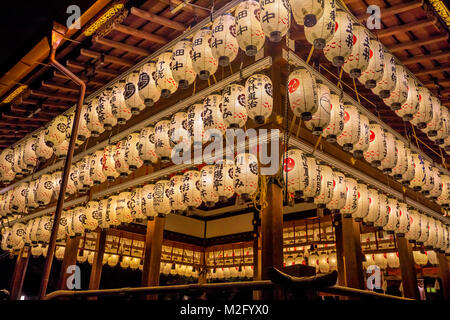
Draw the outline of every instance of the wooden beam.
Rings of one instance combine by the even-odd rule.
[[[149,232],[152,234],[149,263],[145,269],[145,264],[143,270],[148,270],[148,274],[146,276],[146,280],[149,286],[159,286],[160,270],[160,264],[162,248],[164,231],[165,221],[165,217],[156,217],[149,225],[151,229]],[[158,296],[156,295],[147,295],[146,298],[148,300],[157,300]]]
[[[450,86],[450,80],[442,79],[438,79],[437,82],[439,85],[444,86],[442,87]],[[425,81],[427,82],[423,82],[424,86],[433,88],[438,86],[432,81]]]
[[[415,72],[412,72],[417,76],[423,76],[429,74],[434,74],[443,72],[450,71],[450,64],[448,64],[446,65],[433,68],[420,70]]]
[[[2,126],[6,126],[17,127],[15,126],[22,127],[31,127],[36,128],[41,127],[41,125],[34,123],[26,123],[16,122],[12,123],[5,121],[0,121],[0,125]]]
[[[448,33],[443,33],[445,34],[441,34],[429,37],[427,39],[410,41],[411,42],[402,43],[390,46],[387,48],[392,52],[397,52],[409,49],[418,48],[418,47],[427,45],[438,42],[447,41],[448,39]]]
[[[99,37],[94,37],[93,41],[96,43],[106,46],[110,47],[123,51],[135,54],[141,56],[147,56],[151,54],[151,52],[145,49],[140,48],[136,47],[116,41],[111,40]]]
[[[70,107],[68,105],[55,102],[50,102],[46,101],[42,102],[38,100],[30,99],[26,98],[28,99],[22,99],[16,104],[33,105],[37,107],[41,105],[41,106],[51,108],[62,110],[66,110]]]
[[[96,246],[94,256],[94,260],[92,266],[89,284],[89,290],[96,290],[100,288],[100,283],[103,264],[103,258],[105,250],[105,246],[107,234],[107,231],[103,230],[97,233]],[[97,297],[91,297],[87,299],[93,300],[97,300]]]
[[[104,54],[103,55],[103,59],[105,63],[111,63],[128,67],[134,66],[132,65],[136,64],[132,61],[127,59],[121,58],[115,56]],[[101,59],[102,55],[101,53],[92,50],[84,49],[80,49],[80,54],[87,57],[99,60]]]
[[[62,94],[56,93],[52,93],[43,91],[35,90],[30,90],[30,95],[43,98],[54,99],[63,100],[72,102],[76,102],[77,100],[78,99],[74,96],[70,96]]]
[[[416,274],[415,265],[411,245],[407,239],[403,237],[396,237],[399,257],[404,296],[407,298],[415,299],[419,299],[419,295]]]
[[[161,44],[165,44],[169,42],[166,38],[156,35],[140,30],[121,24],[113,24],[113,29],[120,32],[125,34],[134,36],[143,39],[147,40],[151,42]]]
[[[22,292],[23,285],[26,273],[30,255],[31,255],[29,246],[24,246],[21,250],[17,258],[13,274],[11,281],[10,300],[19,300],[21,296]]]
[[[80,236],[77,236],[73,238],[68,237],[66,244],[63,261],[62,262],[59,280],[58,285],[59,290],[71,290],[74,288],[67,288],[67,278],[74,273],[72,272],[67,273],[68,268],[73,265],[76,265],[77,261],[78,250],[80,241]]]
[[[51,120],[51,119],[42,118],[38,117],[34,117],[34,116],[29,118],[29,117],[20,116],[5,114],[4,114],[1,116],[5,119],[15,120],[30,121],[47,122]]]
[[[50,88],[51,89],[63,91],[68,92],[79,92],[79,87],[68,84],[70,85],[61,84],[53,82],[46,81],[42,81],[41,84],[42,87]]]
[[[401,59],[401,60],[404,65],[408,65],[418,63],[424,61],[438,60],[444,58],[449,57],[450,55],[450,50],[445,50],[443,51],[435,52],[428,54],[424,55],[414,56],[409,58]]]
[[[440,276],[442,283],[442,287],[444,298],[446,301],[450,300],[450,270],[449,263],[444,253],[437,253],[439,264],[439,268]]]
[[[409,23],[401,25],[389,27],[380,30],[376,33],[380,39],[381,38],[382,38],[397,34],[398,33],[417,30],[418,29],[422,29],[429,26],[435,25],[437,21],[435,17],[430,17],[432,18],[427,18]]]
[[[110,77],[116,77],[120,75],[122,73],[111,69],[107,69],[95,66],[94,67],[94,72],[103,75]],[[66,63],[67,67],[80,70],[82,71],[86,70],[86,66],[82,63],[76,61],[68,60]]]
[[[393,15],[409,11],[422,6],[424,1],[420,0],[414,0],[416,1],[412,1],[389,7],[383,8],[380,9],[381,17],[382,19],[393,16]],[[364,21],[365,20],[372,15],[370,14],[372,13],[365,13],[363,14],[357,16],[357,17],[360,21]]]
[[[178,22],[155,14],[144,10],[139,9],[135,7],[132,7],[130,11],[131,14],[148,21],[155,23],[180,31],[184,32],[187,28],[188,27],[183,24]]]
[[[102,86],[104,85],[106,81],[101,81],[93,79],[89,79],[89,78],[83,75],[78,75],[78,77],[82,80],[88,85]],[[59,79],[70,80],[70,78],[60,72],[54,71],[53,76],[54,77]]]
[[[183,7],[180,9],[183,11],[191,13],[200,17],[205,17],[209,16],[210,12],[208,9],[206,9],[198,7],[194,7],[187,4]],[[161,2],[167,5],[172,5],[173,7],[174,8],[180,4],[184,2],[180,0],[158,0]]]

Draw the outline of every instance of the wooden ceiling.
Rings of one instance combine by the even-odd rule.
[[[92,23],[86,23],[84,28],[71,36],[72,41],[66,41],[58,51],[57,59],[88,83],[87,94],[93,93],[129,68],[179,35],[191,25],[209,16],[209,11],[198,7],[186,6],[172,14],[171,9],[182,2],[178,0],[151,0],[143,1],[123,0],[129,13],[122,22],[113,24],[102,36],[86,37],[82,32]],[[380,5],[383,29],[375,32],[381,41],[431,90],[440,97],[443,104],[450,106],[450,48],[447,31],[430,5],[419,0],[370,0],[370,4]],[[28,89],[24,93],[7,105],[0,106],[0,149],[9,146],[37,128],[43,126],[55,116],[71,107],[76,101],[78,93],[77,88],[67,77],[42,63],[20,82],[28,85]],[[361,103],[375,114],[379,113],[382,120],[404,135],[411,135],[413,129],[409,123],[404,123],[376,96],[357,82],[358,93],[371,102],[361,98]],[[432,158],[441,163],[441,150],[421,132],[416,131],[417,136],[423,143],[419,143],[419,147]],[[367,15],[368,2],[364,0],[345,0],[345,4],[351,12],[363,22]],[[297,40],[298,53],[305,59],[312,46],[304,40],[300,33],[293,37]],[[318,63],[335,75],[337,70],[323,58],[323,54],[317,49],[311,63]],[[209,8],[213,5],[211,0],[194,0],[190,3]],[[214,9],[222,7],[228,0],[219,0],[214,2]],[[93,22],[107,10],[107,6],[92,18]],[[344,82],[352,87],[351,78],[344,78]],[[301,31],[302,27],[294,26],[293,30]],[[323,71],[332,81],[334,76]]]

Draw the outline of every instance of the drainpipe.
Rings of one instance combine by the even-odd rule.
[[[80,90],[78,100],[75,111],[75,115],[67,154],[65,161],[58,200],[54,217],[52,230],[45,264],[39,294],[39,299],[43,299],[45,297],[46,293],[56,246],[57,234],[59,225],[64,202],[64,197],[67,184],[69,177],[69,173],[73,157],[78,129],[80,116],[86,90],[86,84],[81,79],[57,61],[55,57],[56,51],[65,34],[66,29],[64,26],[54,23],[51,42],[50,64],[67,76],[80,87]]]

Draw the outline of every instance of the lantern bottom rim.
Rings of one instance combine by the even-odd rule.
[[[343,56],[335,56],[337,57],[333,57],[332,62],[333,66],[338,67],[340,67],[344,64],[345,60]]]
[[[374,80],[367,80],[365,83],[365,87],[368,89],[372,89],[376,87],[376,81]]]
[[[282,33],[279,31],[274,31],[270,33],[269,37],[269,41],[272,42],[280,42],[282,38]]]
[[[255,56],[257,53],[257,47],[253,45],[248,45],[245,50],[246,55],[249,56]]]

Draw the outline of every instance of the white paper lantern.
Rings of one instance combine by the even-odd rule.
[[[351,54],[354,41],[353,34],[353,23],[349,15],[341,9],[336,9],[335,27],[334,34],[331,40],[327,44],[324,49],[324,54],[327,59],[332,62],[333,66],[338,67],[342,66],[347,58]]]
[[[309,181],[309,174],[311,170],[308,169],[307,157],[305,153],[299,149],[291,147],[283,157],[283,177],[284,181],[287,186],[287,192],[294,194],[296,198],[300,198],[304,195],[303,191],[305,190],[308,185]]]
[[[149,220],[153,220],[156,215],[158,214],[155,209],[153,204],[155,183],[151,183],[143,186],[142,191],[142,209],[143,213],[147,218]]]
[[[36,143],[37,143],[36,136],[33,135],[33,136],[25,141],[24,146],[23,162],[27,167],[29,169],[36,167],[38,159],[35,151],[37,146]]]
[[[214,187],[215,191],[219,198],[219,202],[225,202],[234,195],[234,184],[233,177],[235,169],[234,161],[230,159],[223,160],[218,160],[214,167]]]
[[[258,171],[259,171],[257,158],[254,154],[248,153],[241,153],[236,156],[235,161],[234,182],[235,192],[240,196],[245,199],[253,195],[257,191],[258,187]]]
[[[377,221],[380,215],[380,199],[378,190],[377,190],[373,188],[368,188],[367,192],[368,200],[368,208],[367,215],[363,217],[363,220],[367,226],[373,226],[376,221]]]
[[[37,239],[39,243],[47,243],[49,242],[53,226],[53,217],[47,216],[45,216],[40,219],[40,223],[38,229],[37,235]]]
[[[101,216],[99,216],[98,207],[98,201],[89,201],[86,205],[85,212],[86,216],[85,227],[85,231],[87,232],[91,232],[95,230],[98,226],[98,221],[100,220]]]
[[[419,251],[413,251],[413,255],[415,263],[418,265],[423,267],[424,266],[428,263],[428,258],[426,254],[422,253]]]
[[[384,99],[385,104],[389,106],[393,110],[399,110],[403,104],[407,101],[408,93],[408,75],[405,70],[403,66],[398,64],[396,67],[396,74],[397,78],[395,87],[391,91],[389,97]]]
[[[39,245],[37,246],[35,246],[31,247],[31,253],[34,258],[37,258],[42,255],[43,251],[43,248]]]
[[[424,160],[420,154],[414,152],[412,155],[413,162],[415,169],[415,171],[413,179],[411,179],[409,184],[411,188],[412,187],[414,191],[421,191],[422,187],[424,184],[426,179],[425,172],[425,164]]]
[[[406,147],[405,146],[404,142],[398,139],[395,139],[396,150],[396,154],[397,160],[395,166],[394,166],[389,174],[394,177],[394,179],[398,180],[402,179],[403,175],[407,170],[409,166],[412,166],[412,164],[407,162],[408,152]]]
[[[219,201],[219,197],[217,192],[214,187],[214,173],[215,165],[206,165],[201,169],[200,174],[200,178],[199,183],[201,195],[203,201],[208,207],[212,207]]]
[[[447,139],[450,135],[450,115],[447,107],[445,106],[441,106],[441,123],[439,128],[437,131],[436,135],[432,136],[428,135],[428,138],[432,141],[437,145],[440,146],[445,144],[445,139]]]
[[[234,83],[226,86],[222,93],[222,103],[223,117],[225,125],[229,128],[236,128],[243,127],[247,120],[246,98],[245,94],[245,90],[244,86]]]
[[[258,124],[263,124],[265,120],[272,114],[273,104],[273,88],[271,79],[267,76],[263,74],[254,74],[247,79],[245,85],[245,96],[247,107],[247,113],[249,118],[254,120]]]
[[[371,39],[369,48],[369,63],[366,69],[362,71],[361,75],[358,79],[360,83],[364,84],[367,89],[371,89],[375,88],[376,84],[383,78],[384,66],[384,50],[383,46],[381,42],[373,39]]]
[[[106,176],[103,172],[103,163],[104,150],[98,150],[88,157],[89,167],[89,172],[88,172],[90,180],[92,180],[92,185],[97,185],[102,183],[106,181]]]
[[[187,113],[183,111],[181,111],[174,114],[171,118],[168,132],[170,140],[171,146],[173,146],[175,152],[183,153],[181,152],[191,146],[191,138],[189,134],[188,128],[188,124]]]
[[[351,217],[353,213],[357,210],[358,202],[358,184],[356,180],[350,177],[346,177],[345,179],[346,195],[346,202],[344,206],[340,209],[340,213],[344,214],[344,217]]]
[[[109,131],[112,130],[112,127],[116,126],[118,122],[116,118],[113,113],[113,109],[111,104],[112,88],[107,88],[99,97],[99,103],[97,109],[99,122],[103,125],[104,129]]]
[[[344,151],[351,151],[354,145],[359,141],[361,132],[360,131],[360,114],[357,108],[350,104],[344,104],[344,127],[342,133],[337,138],[338,145],[342,146]]]
[[[153,195],[153,204],[155,211],[159,214],[157,215],[163,217],[165,216],[171,212],[171,209],[169,195],[170,181],[165,179],[163,179],[155,183],[155,185]]]
[[[121,224],[121,222],[116,212],[117,206],[118,197],[117,195],[113,195],[113,196],[108,197],[107,202],[106,214],[109,219],[109,222],[111,226],[117,226]]]
[[[312,114],[311,120],[306,121],[305,124],[308,129],[311,130],[314,135],[321,135],[324,129],[329,125],[330,121],[331,104],[330,103],[330,91],[329,87],[322,83],[317,81],[317,93],[318,101],[317,99],[318,106],[317,110]]]
[[[116,151],[114,155],[115,167],[115,168],[122,178],[123,177],[127,177],[131,171],[129,167],[129,165],[127,161],[126,154],[127,139],[124,139],[119,141],[116,145]]]
[[[12,170],[13,162],[13,149],[9,148],[3,149],[0,155],[0,171],[1,181],[6,184],[8,184],[14,179],[16,175],[15,171]]]
[[[53,192],[53,190],[52,175],[48,174],[44,174],[39,177],[39,178],[37,182],[36,193],[36,199],[40,206],[45,206],[49,204],[52,198]]]
[[[204,139],[204,143],[212,140],[212,137],[219,137],[221,140],[226,131],[226,126],[223,118],[223,114],[221,109],[222,103],[222,96],[217,93],[213,93],[205,98],[203,102],[203,110],[201,114],[202,119],[203,123],[203,128],[205,132]]]
[[[338,171],[333,170],[333,195],[331,201],[325,206],[329,209],[335,212],[338,211],[345,206],[346,202],[347,193],[346,190],[345,177],[343,173]]]
[[[91,157],[89,155],[82,158],[79,163],[79,180],[82,185],[83,190],[87,190],[94,185],[94,182],[90,175],[91,169],[91,163],[90,159]]]
[[[395,230],[397,236],[400,237],[404,237],[406,233],[410,230],[410,218],[408,210],[406,203],[402,202],[399,202],[399,222]]]
[[[443,207],[448,208],[450,204],[450,177],[446,175],[441,175],[441,179],[442,189],[441,193],[437,198],[436,202]]]
[[[267,1],[265,0],[260,0],[260,20],[261,26],[265,34],[271,42],[280,42],[282,38],[286,35],[290,27],[290,12],[291,10],[288,1],[278,0]]]
[[[258,51],[262,48],[265,42],[265,35],[260,22],[260,11],[259,2],[252,0],[240,2],[235,11],[236,35],[237,41],[241,49],[245,52],[247,56],[255,56]]]
[[[407,167],[405,171],[402,175],[401,180],[402,178],[402,184],[405,185],[409,185],[410,181],[414,178],[415,172],[414,160],[412,154],[412,152],[409,148],[405,148],[406,152],[406,159]]]
[[[193,39],[192,51],[193,50],[192,56],[193,66],[195,71],[198,75],[201,80],[206,80],[213,74],[217,71],[218,65],[218,61],[213,57],[210,45],[212,31],[207,27],[203,27],[194,34]]]
[[[24,142],[22,143],[21,143],[16,147],[18,151],[18,165],[21,171],[24,175],[28,174],[30,171],[30,170],[24,160],[25,152],[25,142]]]
[[[322,136],[325,137],[328,142],[336,142],[338,134],[339,136],[343,130],[344,126],[344,105],[341,101],[339,96],[331,91],[330,98],[330,118],[328,126],[323,130]]]
[[[193,168],[184,173],[183,178],[183,183],[182,188],[183,198],[188,208],[192,209],[200,206],[202,202],[200,175],[200,171],[195,168]]]
[[[156,73],[156,61],[149,61],[142,66],[140,70],[139,76],[138,87],[138,92],[140,97],[143,101],[145,106],[148,107],[153,106],[159,99],[161,95],[161,89],[157,86],[156,81],[157,74]]]
[[[316,0],[289,0],[290,5],[292,9],[293,16],[298,25],[305,25],[305,27],[312,27],[316,25],[316,24],[320,22],[321,17],[327,13],[326,9],[327,5],[324,1]],[[334,9],[334,2],[333,7]]]
[[[194,82],[197,75],[193,67],[192,57],[192,42],[188,39],[181,39],[173,48],[173,54],[171,68],[173,77],[176,82],[181,89],[186,89]]]
[[[301,11],[308,12],[315,4],[319,10],[323,13],[320,18],[317,18],[315,14],[307,16],[312,17],[318,21],[313,26],[309,26],[305,25],[304,29],[306,38],[307,41],[313,45],[315,49],[323,49],[327,43],[332,39],[334,32],[335,27],[335,23],[336,9],[334,0],[329,0],[323,1],[313,0],[308,3],[313,5],[310,9],[306,6],[298,7],[293,6],[294,19],[295,18],[297,22],[296,13]],[[293,2],[299,2],[298,0],[294,0]],[[306,20],[308,25],[310,21]]]
[[[105,176],[106,176],[107,180],[112,181],[119,176],[119,172],[116,170],[115,163],[115,155],[117,151],[117,146],[115,145],[107,145],[103,151],[102,167],[102,171]]]
[[[103,133],[105,129],[99,117],[99,112],[98,112],[100,104],[100,98],[98,95],[97,97],[90,101],[88,105],[86,116],[86,118],[87,128],[91,131],[91,135],[94,137],[98,137],[101,133]]]
[[[236,37],[236,33],[235,20],[234,16],[230,13],[226,13],[216,18],[213,22],[212,28],[211,49],[212,53],[214,57],[218,62],[220,66],[228,66],[231,62],[235,60],[239,49],[239,46]]]
[[[397,140],[393,134],[385,130],[386,150],[386,156],[381,160],[380,165],[378,168],[387,174],[391,173],[393,168],[396,166],[398,160],[397,145]]]
[[[161,91],[161,96],[167,98],[178,89],[178,83],[173,77],[171,68],[172,58],[172,51],[168,50],[161,54],[158,58],[156,68],[156,83],[158,87]]]
[[[433,184],[433,188],[430,190],[428,195],[425,196],[429,197],[432,200],[437,200],[437,197],[441,195],[442,191],[442,189],[441,176],[439,171],[436,167],[432,167],[432,174],[431,172]]]
[[[206,142],[205,138],[205,134],[202,116],[203,108],[203,104],[197,103],[188,108],[187,115],[188,119],[187,124],[188,131],[191,138],[192,143],[194,146],[202,146],[203,142]]]
[[[131,198],[131,192],[129,191],[126,191],[119,193],[117,200],[116,207],[116,216],[118,220],[122,223],[130,223],[133,221],[133,217],[130,206]]]
[[[66,158],[68,152],[69,142],[68,140],[64,140],[62,143],[55,147],[53,147],[54,151],[54,155],[55,155],[57,159],[61,160]]]
[[[432,116],[431,120],[427,122],[427,127],[422,130],[426,133],[429,138],[435,137],[437,135],[438,131],[442,125],[442,110],[440,102],[438,98],[434,96],[431,97],[432,105]]]
[[[143,222],[146,217],[144,213],[143,202],[143,189],[142,187],[138,187],[131,190],[131,198],[128,204],[129,207],[131,211],[131,215],[132,215],[135,222],[139,223]]]
[[[433,169],[432,165],[428,160],[424,159],[424,182],[422,186],[421,187],[421,191],[423,195],[429,195],[430,190],[433,189],[434,185],[434,175],[432,169]]]
[[[315,197],[320,194],[321,180],[321,175],[320,166],[317,161],[316,158],[310,155],[306,156],[308,174],[307,177],[308,181],[307,185],[303,191],[303,197],[309,202],[313,202]]]
[[[364,154],[365,151],[369,148],[370,138],[369,123],[369,119],[364,115],[360,114],[360,137],[358,141],[353,147],[352,151],[355,158],[362,158]]]
[[[382,79],[378,81],[376,85],[372,90],[372,92],[378,95],[383,99],[388,98],[391,92],[396,85],[397,80],[397,76],[396,65],[394,56],[387,52],[384,52],[384,60],[383,75]]]
[[[356,210],[352,215],[355,219],[355,221],[363,221],[363,220],[369,213],[369,204],[370,206],[369,197],[369,193],[367,185],[363,183],[358,183],[357,186],[357,206]]]
[[[24,174],[20,165],[20,151],[18,147],[15,147],[12,151],[12,165],[11,167],[13,172],[14,170],[16,177],[22,177]]]
[[[45,140],[45,144],[50,147],[55,147],[62,143],[66,138],[67,118],[65,115],[58,115],[50,124],[48,128],[46,129],[44,138]]]
[[[396,229],[398,224],[399,224],[399,202],[394,198],[388,198],[388,208],[389,216],[388,223],[382,228],[388,232],[388,234],[393,234]]]
[[[125,152],[125,158],[130,170],[133,171],[137,170],[139,168],[143,165],[143,160],[140,158],[139,153],[139,134],[140,133],[136,132],[128,135],[126,143]]]
[[[172,148],[170,142],[169,130],[170,128],[170,119],[165,118],[157,122],[155,126],[155,150],[156,154],[163,162],[167,162],[171,159],[172,153]]]
[[[111,221],[107,210],[108,200],[109,199],[105,198],[98,201],[97,211],[98,219],[98,227],[102,229],[103,230],[107,229],[110,227],[110,223]]]
[[[416,80],[415,82],[414,78],[408,76],[407,98],[404,104],[402,104],[400,109],[399,109],[394,112],[399,116],[405,121],[409,121],[413,119],[414,115],[418,111],[419,107],[419,93],[418,95]]]
[[[149,126],[142,129],[139,135],[139,145],[138,143],[139,156],[143,161],[144,165],[150,165],[156,163],[158,160],[155,149],[155,130],[153,126]]]
[[[114,85],[110,101],[113,115],[117,118],[117,124],[124,124],[131,118],[132,114],[131,110],[125,101],[125,96],[124,96],[126,80],[119,80],[119,82]]]
[[[433,106],[430,92],[427,88],[423,87],[417,87],[419,103],[417,112],[413,116],[413,118],[409,121],[414,125],[418,127],[416,128],[422,129],[426,128],[427,124],[432,118],[433,114],[432,109]]]
[[[43,161],[47,160],[51,158],[53,154],[53,148],[48,146],[45,141],[46,131],[47,130],[43,129],[37,134],[36,151],[36,157],[37,155],[39,161]]]
[[[183,175],[181,174],[175,174],[170,180],[169,188],[168,190],[168,194],[170,202],[171,209],[176,213],[180,214],[185,211],[186,211],[187,207],[187,205],[184,201],[182,190],[183,182]]]
[[[64,257],[65,251],[65,247],[63,246],[58,246],[57,248],[56,246],[55,254],[55,258],[58,260],[62,260]]]
[[[305,68],[296,68],[289,76],[288,83],[288,88],[290,107],[292,111],[297,117],[301,117],[305,121],[312,119],[312,114],[316,112],[319,106],[318,99],[316,81],[315,77]]]
[[[437,229],[436,220],[430,217],[428,217],[428,238],[425,242],[424,240],[423,246],[426,248],[424,249],[432,249],[437,241]]]
[[[314,203],[318,205],[318,207],[325,207],[327,203],[328,203],[333,199],[334,183],[334,177],[333,170],[328,165],[320,164],[321,179],[320,182],[320,194],[314,198]]]
[[[40,206],[39,205],[36,198],[37,196],[37,192],[38,180],[31,180],[29,183],[29,185],[26,197],[26,207],[32,209],[38,208]],[[52,183],[53,181],[53,176],[52,178]]]
[[[127,76],[126,80],[126,84],[125,84],[123,93],[126,106],[131,110],[131,114],[138,115],[145,107],[145,105],[139,94],[139,88],[138,84],[139,80],[139,70],[135,70]],[[158,79],[158,75],[156,78]]]
[[[381,161],[386,157],[387,153],[387,149],[385,133],[384,129],[380,125],[376,123],[369,123],[369,145],[367,149],[364,153],[364,159],[372,165],[372,166],[377,167],[381,165]]]
[[[379,199],[379,214],[378,219],[374,222],[374,226],[379,228],[383,228],[388,222],[389,218],[389,205],[387,196],[385,194],[379,193],[378,197]]]
[[[80,114],[80,117],[78,126],[77,139],[78,143],[76,144],[80,145],[85,141],[91,136],[91,133],[87,126],[87,122],[86,120],[87,118],[88,106],[85,102],[82,107]]]
[[[408,209],[409,217],[409,229],[405,234],[406,239],[407,239],[411,242],[413,242],[419,239],[421,230],[421,214],[416,210],[412,209]]]
[[[343,66],[344,71],[348,73],[351,78],[356,78],[360,77],[363,71],[365,71],[369,64],[370,52],[370,40],[369,35],[365,27],[356,23],[353,27],[353,43],[351,53],[346,59]]]

